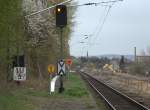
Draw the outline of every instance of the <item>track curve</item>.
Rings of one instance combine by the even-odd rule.
[[[110,110],[150,110],[150,109],[149,109],[143,105],[139,103],[122,93],[118,91],[104,83],[87,74],[87,73],[82,72],[80,73],[83,79],[86,80],[91,87],[104,99],[106,103],[109,107]]]

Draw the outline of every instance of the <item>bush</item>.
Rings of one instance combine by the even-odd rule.
[[[145,75],[145,72],[148,71],[149,71],[150,64],[142,63],[134,63],[130,65],[129,69],[129,73],[132,74]]]

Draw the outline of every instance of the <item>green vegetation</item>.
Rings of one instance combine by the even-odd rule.
[[[60,56],[60,50],[59,52],[60,44],[60,37],[58,29],[56,29],[54,24],[55,22],[55,16],[53,12],[54,11],[52,11],[50,16],[43,16],[46,18],[40,21],[45,21],[44,23],[39,21],[40,20],[28,19],[24,19],[23,13],[22,10],[22,0],[1,0],[0,3],[0,79],[3,80],[12,80],[12,60],[13,56],[21,55],[24,54],[25,56],[25,61],[29,77],[32,79],[31,77],[35,77],[40,79],[41,80],[43,79],[41,78],[46,78],[47,66],[49,64],[56,64],[57,61]],[[68,40],[70,39],[69,36],[71,32],[72,22],[71,20],[75,9],[72,9],[68,11],[68,24],[69,24],[64,30],[63,36],[64,46],[64,56],[65,58],[70,55],[69,54],[69,49]],[[54,0],[52,4],[51,0],[50,0],[48,2],[48,6],[54,4],[56,4]],[[36,1],[29,0],[25,2],[32,2],[36,7]],[[36,43],[31,41],[37,39],[38,39],[39,44],[34,44]],[[31,13],[34,10],[30,10],[30,6],[26,6],[27,9],[28,7]],[[60,2],[64,0],[60,0],[56,2]],[[26,12],[24,12],[24,14],[29,14]],[[40,39],[44,39],[44,43],[42,40]],[[39,31],[40,29],[40,33],[39,35]],[[34,26],[36,27],[31,27]]]
[[[56,93],[50,95],[48,90],[48,86],[47,84],[47,89],[39,89],[35,87],[36,88],[26,88],[24,84],[22,84],[19,86],[14,86],[10,85],[6,88],[0,89],[0,110],[31,110],[29,109],[36,110],[43,110],[43,107],[47,107],[47,109],[50,109],[52,107],[51,104],[56,104],[56,103],[61,107],[62,102],[68,106],[73,106],[72,105],[76,104],[82,104],[79,106],[83,106],[87,109],[85,110],[92,110],[96,107],[95,106],[91,100],[89,93],[86,88],[84,83],[83,80],[81,80],[79,75],[75,73],[70,73],[69,78],[64,78],[64,82],[65,90],[62,94]],[[67,105],[66,103],[70,103],[73,104],[71,105]],[[66,110],[64,109],[66,108],[62,109],[60,110]]]
[[[88,97],[89,93],[88,95],[87,88],[86,88],[84,83],[83,80],[80,80],[80,76],[78,74],[74,73],[69,73],[69,75],[65,82],[65,88],[66,88],[62,95],[66,96],[64,97],[69,97],[70,99],[70,97],[74,98],[75,96],[75,98]]]
[[[144,74],[148,71],[149,72],[150,71],[149,66],[150,68],[150,64],[146,62],[137,62],[139,63],[134,63],[130,65],[129,70],[130,75],[131,74],[144,75],[146,75]]]
[[[70,73],[69,76],[64,77],[64,83],[65,91],[61,94],[60,94],[57,92],[51,95],[53,96],[50,96],[48,90],[48,86],[47,84],[47,89],[33,89],[35,88],[31,89],[22,89],[18,91],[19,90],[14,91],[18,93],[16,94],[23,94],[28,96],[43,97],[56,97],[71,98],[77,98],[88,97],[89,95],[88,91],[87,93],[87,88],[86,88],[84,83],[83,80],[81,80],[79,75],[75,73]]]
[[[84,83],[80,78],[80,76],[75,74],[70,73],[64,80],[65,91],[62,94],[56,93],[52,95],[49,95],[48,86],[48,80],[46,70],[47,72],[47,63],[56,63],[55,61],[59,56],[59,39],[58,30],[53,27],[45,25],[43,27],[44,32],[41,34],[50,33],[45,31],[46,29],[51,31],[51,27],[54,31],[51,32],[48,37],[48,41],[43,43],[41,46],[31,45],[26,42],[25,39],[27,40],[27,37],[31,37],[35,38],[37,34],[33,32],[29,33],[24,33],[28,30],[23,29],[25,28],[24,21],[22,13],[22,8],[21,6],[22,0],[1,0],[0,3],[0,110],[43,110],[43,107],[48,107],[45,109],[49,109],[51,107],[49,103],[52,102],[58,103],[64,102],[64,104],[71,101],[72,105],[76,103],[78,104],[83,103],[87,108],[87,110],[94,108],[89,97],[89,94],[86,89]],[[19,54],[23,54],[25,53],[27,69],[27,81],[20,84],[20,86],[15,86],[15,82],[11,81],[10,83],[6,83],[6,79],[12,79],[12,57]],[[69,54],[69,49],[68,45],[69,35],[71,31],[71,18],[69,24],[64,30],[64,44],[65,42],[64,55],[67,57]],[[46,22],[52,22],[52,26],[56,19],[52,19]],[[74,11],[73,10],[69,12],[69,16],[73,15]],[[42,27],[39,22],[38,26]]]
[[[21,97],[9,96],[0,96],[0,110],[28,110],[33,109],[34,110],[32,106],[31,104],[30,106],[30,103],[25,101],[22,99],[19,98]]]
[[[29,100],[27,100],[27,98],[22,95],[13,93],[6,91],[4,92],[6,93],[2,93],[1,91],[0,98],[0,110],[28,110],[33,109],[34,110],[35,106],[34,108],[33,106]]]
[[[60,29],[55,27],[55,16],[54,9],[56,8],[52,8],[50,11],[51,14],[48,14],[48,16],[47,16],[47,12],[44,17],[42,20],[37,19],[36,16],[33,16],[33,19],[30,19],[28,20],[30,25],[27,24],[27,28],[28,26],[32,29],[27,31],[28,35],[26,36],[29,38],[28,47],[29,47],[26,52],[27,52],[26,56],[27,58],[26,63],[27,61],[27,66],[29,70],[29,74],[30,73],[35,77],[40,78],[38,79],[46,78],[47,69],[47,65],[50,64],[56,64],[57,62],[60,58]],[[68,12],[68,24],[63,30],[63,53],[64,59],[68,57],[69,55],[69,46],[68,42],[70,38],[71,31],[72,25],[73,24],[72,21],[71,22],[75,9],[69,9]],[[51,6],[55,4],[61,2],[65,0],[48,0],[47,6]],[[36,43],[34,43],[33,38],[34,40],[36,35],[37,37],[38,42]],[[37,1],[32,1],[33,4],[36,4]],[[35,26],[35,28],[31,27],[34,26]],[[39,31],[40,29],[40,33]],[[32,5],[31,6],[32,8]],[[46,6],[45,7],[46,9]],[[36,8],[35,9],[36,11]]]
[[[17,54],[17,49],[23,50],[22,49],[24,44],[23,42],[22,44],[24,35],[23,26],[23,22],[21,12],[21,0],[1,0],[0,3],[0,76],[2,80],[2,77],[5,77],[6,80],[6,74],[5,75],[3,74],[2,76],[2,72],[3,73],[7,73],[7,77],[8,77],[8,73],[10,69],[11,57]]]

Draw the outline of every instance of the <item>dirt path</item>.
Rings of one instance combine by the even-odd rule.
[[[38,110],[99,110],[94,106],[96,105],[92,102],[90,101],[89,103],[89,98],[85,99],[81,98],[82,99],[75,99],[59,98],[54,97],[44,98],[30,97],[31,98],[27,98],[32,101],[35,106],[37,106]]]

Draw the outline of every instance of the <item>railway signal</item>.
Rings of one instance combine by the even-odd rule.
[[[69,66],[73,65],[72,64],[72,59],[68,58],[67,60],[66,58],[66,64]]]
[[[67,9],[66,5],[57,5],[56,8],[56,26],[59,27],[63,27],[67,25]]]
[[[67,9],[66,5],[57,5],[55,9],[56,13],[56,26],[60,28],[60,45],[61,43],[60,48],[60,59],[59,66],[57,66],[62,68],[58,68],[58,73],[60,76],[60,84],[59,93],[62,93],[64,91],[63,82],[63,76],[65,73],[65,63],[63,67],[62,64],[64,63],[63,60],[63,29],[67,24]]]

